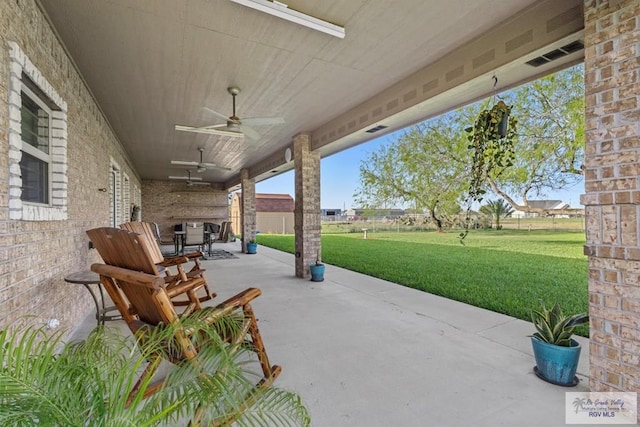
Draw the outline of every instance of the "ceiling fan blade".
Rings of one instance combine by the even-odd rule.
[[[285,120],[281,117],[256,117],[252,118],[247,118],[241,119],[242,125],[255,126],[267,125],[271,125],[284,124]]]
[[[201,129],[204,130],[219,129],[223,129],[227,127],[227,125],[225,124],[217,124],[215,125],[204,126],[197,129]]]
[[[195,185],[211,185],[211,183],[207,182],[193,182],[190,184]]]
[[[182,180],[201,181],[202,179],[201,177],[197,177],[179,176],[170,176],[167,178],[171,179]]]
[[[229,116],[227,116],[223,114],[211,109],[207,107],[204,107],[205,110],[222,120],[226,121],[229,120]]]
[[[214,163],[201,163],[197,166],[200,166],[198,167],[205,170],[208,169],[214,169],[225,170],[229,171],[233,169],[230,168],[221,166]]]
[[[187,126],[179,125],[175,125],[175,129],[181,131],[200,133],[212,135],[218,135],[234,137],[241,138],[244,136],[242,132],[231,131],[225,129],[226,126],[220,129],[208,127],[202,128]]]
[[[255,141],[259,140],[261,136],[259,133],[250,127],[245,125],[241,125],[240,128],[243,134],[247,136],[249,138]]]
[[[198,162],[190,161],[182,161],[172,160],[171,163],[172,165],[189,166],[197,166],[198,164]]]

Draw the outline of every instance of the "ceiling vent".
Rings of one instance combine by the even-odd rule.
[[[380,125],[376,126],[365,131],[368,133],[375,133],[379,131],[387,128],[388,126],[383,125]]]
[[[557,59],[578,51],[584,49],[584,45],[580,39],[571,43],[546,53],[529,61],[525,62],[529,65],[536,67],[546,64]]]

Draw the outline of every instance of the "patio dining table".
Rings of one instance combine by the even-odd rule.
[[[175,253],[184,255],[184,249],[186,245],[186,231],[182,230],[177,230],[179,231],[174,231],[174,245]],[[206,246],[206,253],[211,256],[211,249],[213,241],[211,237],[215,235],[209,231],[205,230],[204,233],[204,246]]]

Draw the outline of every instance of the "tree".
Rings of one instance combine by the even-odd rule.
[[[574,185],[582,179],[584,155],[584,89],[583,66],[579,65],[544,77],[505,93],[505,101],[513,105],[513,112],[519,119],[519,127],[515,150],[516,154],[514,164],[496,177],[489,177],[488,184],[493,192],[503,198],[516,210],[547,215],[551,213],[547,210],[531,207],[528,203],[529,198],[544,196],[547,191],[565,188]],[[569,209],[562,211],[554,210],[555,214],[575,214],[577,209]],[[519,204],[516,199],[523,200]]]
[[[500,218],[505,218],[511,215],[514,211],[507,202],[501,199],[499,199],[494,201],[490,201],[486,204],[480,207],[480,212],[491,217],[496,219],[496,229],[501,229],[500,222]]]
[[[581,180],[584,155],[584,94],[583,65],[577,65],[501,94],[501,100],[513,107],[511,114],[517,118],[518,123],[513,164],[486,178],[486,189],[501,197],[515,210],[548,215],[551,211],[529,206],[528,201],[535,197],[544,197],[546,192],[569,187]],[[360,186],[355,196],[357,201],[371,205],[402,202],[425,209],[440,229],[445,216],[458,212],[469,188],[471,157],[465,129],[474,123],[481,109],[487,108],[498,102],[495,97],[465,107],[415,126],[409,130],[394,143],[384,147],[360,163]],[[577,209],[553,210],[557,214],[576,214]]]
[[[433,121],[417,125],[403,134],[396,143],[382,147],[378,153],[373,153],[360,164],[360,185],[353,198],[364,207],[375,208],[401,203],[409,205],[426,212],[439,230],[444,229],[448,218],[456,215],[460,210],[460,199],[466,184],[467,167],[470,156],[462,128],[447,116],[443,116]]]

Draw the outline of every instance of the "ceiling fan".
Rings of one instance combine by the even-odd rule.
[[[232,95],[233,103],[233,111],[232,115],[228,117],[223,114],[206,107],[205,109],[219,118],[226,121],[226,124],[220,124],[201,127],[196,127],[180,125],[175,125],[176,130],[191,132],[238,137],[246,136],[253,140],[258,140],[261,135],[250,126],[272,125],[285,123],[284,119],[280,117],[269,117],[239,118],[236,114],[236,97],[240,92],[239,87],[230,87],[226,90]]]
[[[173,165],[193,167],[196,167],[197,172],[203,172],[209,169],[215,169],[222,170],[231,171],[231,168],[225,167],[220,166],[214,163],[203,162],[203,154],[204,148],[200,147],[199,146],[198,151],[200,151],[200,162],[192,161],[184,161],[172,160],[171,163]]]
[[[170,176],[167,178],[174,180],[186,180],[186,184],[187,186],[198,185],[211,185],[211,183],[207,182],[202,182],[202,178],[200,177],[191,177],[191,171],[187,169],[188,175],[189,176]]]

